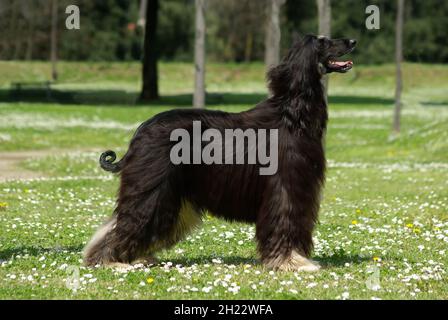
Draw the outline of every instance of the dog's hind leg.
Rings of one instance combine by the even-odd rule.
[[[150,237],[151,241],[146,244],[143,249],[138,251],[135,260],[132,261],[132,264],[142,264],[151,266],[152,265],[158,264],[158,260],[155,258],[154,253],[171,247],[183,239],[202,222],[200,210],[196,209],[188,200],[181,200],[181,206],[173,206],[172,202],[168,203],[160,208],[155,208],[154,215],[162,219],[155,219],[146,225],[147,233]]]
[[[194,207],[188,200],[182,199],[180,208],[176,212],[172,211],[170,212],[175,218],[173,223],[165,229],[167,231],[163,233],[159,233],[156,240],[151,242],[147,250],[152,253],[171,247],[183,239],[198,226],[202,223],[202,215],[201,211]],[[154,263],[154,258],[151,254],[150,256],[144,256],[139,258],[140,262],[148,264]]]
[[[138,192],[134,193],[130,196],[126,193],[121,192],[117,204],[113,218],[103,227],[99,230],[87,246],[84,252],[84,260],[86,265],[94,265],[99,264],[106,265],[120,263],[125,263],[129,264],[141,257],[147,256],[153,252],[148,252],[155,242],[158,242],[162,235],[168,233],[171,225],[175,224],[176,214],[179,209],[180,205],[176,203],[175,199],[171,202],[164,197],[164,187],[162,186],[146,192]]]
[[[90,265],[102,264],[107,265],[119,263],[143,263],[147,265],[156,263],[153,253],[170,247],[182,239],[196,226],[201,222],[201,214],[187,201],[178,198],[175,188],[167,180],[150,192],[142,194],[136,197],[119,197],[114,216],[106,225],[99,230],[92,240],[86,247],[84,257],[85,264]]]
[[[100,250],[104,250],[104,248],[102,249],[105,238],[116,226],[117,220],[116,215],[113,215],[112,217],[101,226],[100,226],[91,239],[87,244],[83,250],[84,262],[88,265],[94,265],[102,262],[100,258],[95,258],[98,254]]]

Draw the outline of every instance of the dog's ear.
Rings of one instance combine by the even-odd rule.
[[[283,62],[273,67],[267,73],[268,86],[271,93],[275,96],[282,96],[288,93],[290,83],[291,83],[292,79],[291,75],[291,71],[288,64]]]
[[[318,79],[320,79],[322,70],[320,70],[318,62],[318,54],[314,36],[306,35],[302,39],[298,46],[296,53],[295,51],[293,62],[290,66],[290,71],[291,79],[289,83],[290,85],[290,91],[297,92],[303,92],[310,89],[309,82]]]

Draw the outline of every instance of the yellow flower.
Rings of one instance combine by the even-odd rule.
[[[360,209],[356,209],[356,213],[359,213],[357,214],[361,213],[361,210]]]
[[[381,258],[380,258],[376,256],[374,256],[373,259],[374,262],[378,262],[381,261]]]
[[[0,202],[0,210],[5,209],[9,206],[8,205],[6,202]]]
[[[154,282],[154,278],[150,277],[149,276],[146,280],[148,284],[150,284]]]
[[[405,227],[409,228],[413,228],[413,224],[411,223],[409,223],[405,225],[407,226]]]
[[[352,220],[351,223],[353,225],[357,225],[358,223],[358,221],[356,220]]]
[[[413,231],[415,233],[421,233],[421,230],[418,228],[414,228]]]

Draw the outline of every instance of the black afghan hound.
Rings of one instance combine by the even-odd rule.
[[[324,74],[332,72],[346,72],[352,68],[352,61],[336,61],[335,59],[351,52],[357,43],[353,39],[333,39],[308,35],[297,41],[280,64],[272,68],[267,75],[271,96],[248,111],[237,113],[194,109],[163,112],[146,121],[138,128],[131,141],[128,151],[120,161],[113,163],[116,157],[114,152],[108,151],[101,155],[100,162],[102,169],[113,172],[120,172],[121,180],[116,208],[110,220],[99,229],[84,251],[84,260],[87,265],[103,264],[108,265],[128,264],[137,261],[153,262],[153,254],[180,241],[201,222],[204,211],[229,220],[256,223],[256,237],[261,260],[267,267],[275,269],[315,271],[320,265],[308,259],[313,247],[312,234],[317,218],[324,179],[326,162],[323,143],[327,122],[327,106],[321,79]],[[193,121],[200,121],[202,131],[212,128],[222,132],[226,129],[278,129],[278,169],[274,175],[259,175],[260,164],[174,164],[170,159],[170,151],[175,143],[169,137],[173,130],[180,128],[193,133]]]

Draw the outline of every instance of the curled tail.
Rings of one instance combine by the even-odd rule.
[[[122,161],[123,159],[117,162],[118,163],[112,163],[114,162],[116,158],[116,154],[114,151],[108,150],[101,154],[99,161],[101,168],[107,171],[115,173],[119,172],[122,168]]]

